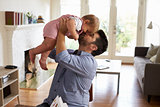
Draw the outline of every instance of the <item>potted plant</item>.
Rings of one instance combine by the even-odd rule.
[[[26,16],[28,17],[28,23],[31,24],[32,23],[33,15],[31,12],[27,12]]]

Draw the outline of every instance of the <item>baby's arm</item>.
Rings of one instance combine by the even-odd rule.
[[[79,36],[76,30],[76,23],[74,19],[71,18],[67,20],[67,24],[68,32],[72,35],[69,35],[69,38],[76,40],[78,40]]]

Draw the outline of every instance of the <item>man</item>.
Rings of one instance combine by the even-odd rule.
[[[45,99],[43,103],[37,106],[38,107],[49,107],[57,95],[61,96],[63,101],[68,104],[68,107],[88,107],[89,101],[89,90],[91,86],[92,81],[96,73],[97,64],[96,61],[93,56],[99,55],[106,51],[106,50],[108,46],[108,41],[106,37],[106,36],[102,30],[97,31],[96,33],[92,35],[90,34],[86,34],[84,33],[79,36],[79,48],[78,50],[74,52],[73,50],[67,50],[65,46],[65,36],[64,36],[66,32],[67,31],[65,21],[66,23],[66,19],[62,19],[60,23],[60,29],[58,35],[56,46],[56,50],[55,48],[50,54],[49,57],[55,59],[55,60],[58,64],[53,80],[51,86],[48,98]]]

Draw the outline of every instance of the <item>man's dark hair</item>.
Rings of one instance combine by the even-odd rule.
[[[98,37],[94,43],[97,47],[98,49],[94,51],[93,50],[91,54],[94,56],[99,55],[106,51],[108,46],[108,41],[106,36],[104,32],[102,31],[104,30],[98,30],[97,32],[99,35],[99,39]]]

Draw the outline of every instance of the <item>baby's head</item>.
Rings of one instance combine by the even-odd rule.
[[[85,33],[96,33],[94,32],[98,31],[99,27],[99,20],[96,16],[92,14],[87,14],[89,15],[86,15],[82,17],[83,23],[82,28]]]

